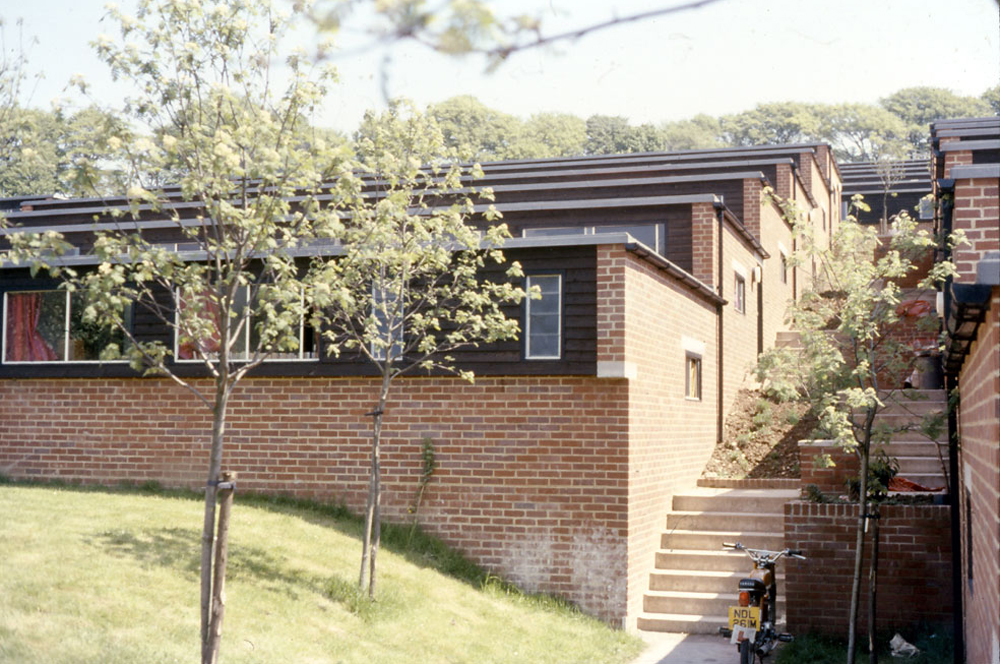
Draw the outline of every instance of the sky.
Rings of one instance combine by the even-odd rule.
[[[524,117],[539,112],[566,112],[585,118],[593,114],[622,115],[635,123],[680,120],[702,112],[715,116],[747,110],[760,103],[778,101],[827,102],[873,102],[901,88],[922,85],[948,88],[960,94],[977,95],[1000,82],[1000,4],[995,0],[836,0],[722,0],[707,7],[611,28],[548,48],[516,53],[494,73],[486,73],[485,61],[477,55],[460,59],[440,56],[417,44],[334,58],[341,79],[315,124],[351,132],[367,108],[384,108],[381,80],[384,75],[390,95],[410,97],[420,107],[458,95],[471,94],[492,108]],[[96,98],[115,106],[126,92],[115,85],[88,43],[101,33],[116,35],[115,25],[102,21],[104,0],[0,0],[8,47],[17,34],[15,19],[23,18],[23,34],[38,40],[29,48],[29,70],[45,74],[32,93],[31,105],[46,107],[54,97],[72,98],[64,87],[74,74],[83,74]],[[498,14],[532,14],[541,17],[544,35],[675,4],[680,0],[504,0],[492,4]],[[339,37],[344,51],[362,43],[361,25]],[[311,30],[298,32],[304,42],[313,39]]]

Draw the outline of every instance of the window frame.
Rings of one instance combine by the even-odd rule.
[[[306,328],[309,326],[305,314],[300,321],[299,328],[299,340],[298,357],[264,357],[262,361],[266,363],[285,362],[301,363],[308,362],[319,362],[322,356],[320,345],[321,335],[317,333],[314,342],[313,357],[303,357]],[[204,362],[206,357],[181,358],[179,354],[180,349],[179,338],[179,310],[175,307],[174,316],[173,341],[173,362],[179,364],[195,364]],[[252,320],[247,320],[241,335],[244,339],[243,357],[229,359],[232,363],[245,363],[250,361],[250,350],[252,331]],[[246,309],[242,317],[246,319],[250,310],[249,303],[249,285],[243,287],[246,300]],[[180,302],[180,296],[177,292],[175,301]],[[300,297],[300,303],[304,298],[304,292]],[[271,354],[279,352],[274,350]]]
[[[393,339],[391,347],[397,347],[400,352],[394,353],[391,362],[390,362],[387,352],[388,348],[379,349],[375,346],[374,341],[369,341],[369,351],[376,362],[387,362],[394,364],[404,359],[405,347],[405,329],[403,329],[399,339]],[[383,302],[387,300],[377,298],[377,288],[374,280],[371,285],[371,293],[372,315],[376,315],[376,302]],[[382,334],[382,329],[385,323],[379,321],[379,334]],[[386,289],[383,289],[382,294],[386,294]]]
[[[788,261],[788,256],[782,251],[779,252],[780,257],[781,275],[781,284],[789,284],[788,275],[789,268]]]
[[[532,285],[532,279],[543,278],[556,278],[558,285],[558,304],[556,308],[557,324],[557,355],[531,355],[531,307],[533,302],[538,301],[525,296],[523,308],[523,336],[522,353],[525,360],[534,361],[543,361],[562,360],[564,352],[564,332],[565,318],[564,307],[565,303],[564,290],[565,277],[563,271],[530,273],[525,275],[525,291],[529,290]]]
[[[691,401],[702,401],[703,373],[702,375],[703,364],[701,355],[691,351],[685,351],[685,363],[684,367],[685,377],[685,399]],[[692,363],[695,368],[696,384],[694,393],[692,393],[691,377]]]
[[[91,360],[77,359],[70,359],[73,338],[71,325],[72,317],[72,298],[73,292],[65,289],[55,288],[12,288],[3,292],[0,313],[0,364],[7,366],[28,366],[82,364],[96,365],[101,364],[128,364],[128,360],[124,358],[109,360],[95,359]],[[64,359],[48,360],[21,360],[7,361],[7,355],[8,301],[9,294],[44,293],[61,293],[65,294],[65,307],[63,329],[62,355]],[[129,328],[134,330],[134,319],[135,309],[133,305],[130,309],[126,322]]]
[[[746,277],[738,272],[734,270],[734,293],[733,302],[735,311],[741,314],[746,314]]]
[[[534,237],[569,237],[578,235],[595,236],[615,232],[628,233],[628,227],[654,227],[654,246],[650,247],[659,255],[665,256],[667,249],[667,223],[660,221],[645,223],[638,223],[618,224],[608,223],[570,226],[521,227],[521,237],[525,238]],[[606,230],[598,233],[596,228],[611,229],[621,229],[617,231]],[[557,231],[547,235],[546,231]]]

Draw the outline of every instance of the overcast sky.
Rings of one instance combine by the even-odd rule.
[[[461,94],[472,94],[491,107],[523,116],[542,111],[565,111],[584,118],[595,113],[626,116],[636,123],[683,119],[698,113],[717,115],[741,111],[765,101],[872,102],[900,88],[921,85],[945,87],[962,94],[977,95],[1000,81],[1000,7],[996,0],[821,0],[724,0],[705,8],[611,28],[549,49],[517,53],[494,74],[485,73],[484,61],[477,57],[457,59],[438,56],[417,45],[394,47],[387,79],[391,94],[410,97],[421,106]],[[30,69],[46,76],[33,93],[32,105],[44,106],[61,94],[72,74],[84,74],[96,96],[114,105],[122,95],[88,45],[99,33],[116,34],[115,25],[101,22],[104,0],[0,0],[0,15],[5,19],[8,45],[15,34],[13,19],[24,18],[24,34],[39,39],[30,49]],[[493,4],[499,14],[533,13],[541,16],[546,34],[674,4],[678,0],[505,0]],[[366,108],[383,106],[379,73],[384,51],[335,60],[342,78],[317,124],[353,131]],[[345,48],[354,44],[358,36],[344,35]]]

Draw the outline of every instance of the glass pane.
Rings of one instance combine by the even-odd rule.
[[[530,338],[529,353],[530,357],[557,357],[559,354],[559,336],[556,334],[552,335],[532,333]]]
[[[6,346],[4,350],[4,359],[8,362],[37,362],[65,360],[66,295],[65,291],[31,291],[33,292],[8,293],[6,298],[5,325]]]
[[[541,228],[523,228],[522,233],[523,237],[554,236],[583,235],[585,231],[585,227],[563,227]]]
[[[533,334],[558,334],[559,330],[559,316],[551,314],[537,314],[533,312],[530,318],[530,329]]]
[[[635,239],[656,251],[661,251],[657,241],[657,224],[650,224],[648,225],[598,226],[595,229],[595,233],[599,234],[606,233],[628,233]]]
[[[73,293],[70,300],[70,361],[93,361],[101,359],[101,354],[105,348],[112,344],[117,344],[120,353],[125,349],[127,336],[118,328],[101,325],[96,322],[89,322],[84,320],[84,311],[87,304],[85,296],[81,293]],[[131,312],[129,307],[123,314],[123,319],[127,322],[131,320]]]

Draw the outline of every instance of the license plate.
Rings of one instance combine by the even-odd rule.
[[[758,630],[760,625],[760,608],[755,606],[748,607],[738,606],[733,606],[729,608],[729,628],[733,630],[740,627],[749,629]]]

